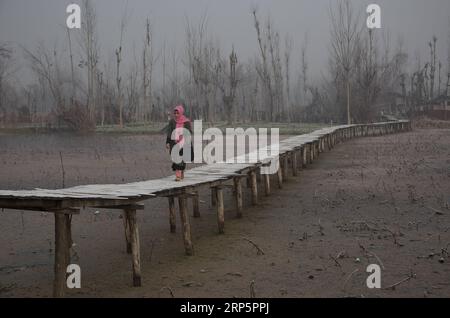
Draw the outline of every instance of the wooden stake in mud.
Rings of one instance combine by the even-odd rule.
[[[212,187],[211,190],[211,206],[214,207],[216,206],[217,202],[217,195],[216,190],[218,190],[214,187]]]
[[[223,190],[222,188],[218,187],[217,188],[217,210],[218,224],[219,234],[223,234],[224,232],[224,225],[225,221],[224,212]]]
[[[283,180],[282,170],[282,166],[280,158],[278,158],[278,167],[277,174],[278,186],[281,190],[282,186]]]
[[[199,196],[197,191],[195,191],[192,197],[193,209],[193,215],[195,218],[199,218],[200,217],[199,200]]]
[[[313,143],[314,145],[314,159],[317,159],[319,157],[319,153],[320,141],[317,141]]]
[[[175,205],[175,201],[173,196],[169,196],[171,197],[168,197],[169,207],[169,213],[170,231],[171,233],[175,233],[176,231],[176,216]]]
[[[132,252],[131,246],[131,242],[130,229],[128,220],[125,209],[123,212],[123,219],[125,234],[126,250],[127,254],[131,254]]]
[[[299,163],[298,168],[300,169],[298,170],[303,170],[304,164],[305,166],[304,161],[304,146],[302,146],[299,152],[300,157],[298,161]]]
[[[297,176],[297,168],[298,170],[297,163],[297,155],[296,151],[293,151],[291,154],[291,158],[292,170],[293,176]]]
[[[286,180],[288,179],[288,171],[289,167],[288,160],[288,154],[285,154],[282,159],[283,164],[282,167],[283,179]]]
[[[185,253],[189,256],[194,255],[194,248],[192,244],[191,231],[191,226],[189,222],[189,218],[187,206],[187,200],[185,195],[182,195],[178,197],[178,205],[180,209],[181,229],[182,227],[183,237],[184,247]]]
[[[131,246],[133,278],[133,287],[141,287],[141,278],[140,255],[140,250],[139,233],[136,214],[136,209],[125,209],[125,213],[127,217],[127,221],[129,225]]]
[[[308,162],[307,153],[307,149],[308,145],[304,145],[302,148],[302,152],[303,156],[302,155],[303,159],[302,157],[303,163],[303,168],[305,168],[306,167]]]
[[[191,236],[191,231],[188,212],[187,211],[187,200],[185,195],[182,195],[178,197],[178,198],[180,217],[181,221],[183,238],[185,250],[186,255],[190,256],[193,255],[194,251],[193,250],[193,246]]]
[[[236,204],[236,215],[239,219],[240,218],[242,217],[243,207],[242,190],[242,186],[240,178],[234,178],[233,181],[234,181],[234,185]]]
[[[251,183],[252,202],[253,205],[257,205],[258,203],[258,195],[257,184],[256,173],[253,169],[249,174],[250,183]]]
[[[64,297],[65,293],[66,283],[66,270],[69,263],[70,256],[69,243],[71,241],[69,229],[70,227],[70,216],[67,214],[57,212],[54,213],[55,219],[55,255],[54,272],[53,297]]]
[[[270,185],[270,176],[269,174],[265,174],[263,175],[264,181],[265,195],[268,196],[269,196],[271,192]]]

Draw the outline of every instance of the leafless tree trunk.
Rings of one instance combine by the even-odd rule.
[[[85,59],[84,63],[87,68],[88,82],[87,103],[87,107],[90,120],[95,123],[96,107],[96,100],[95,91],[96,87],[98,55],[98,44],[96,32],[97,24],[97,19],[95,10],[91,0],[83,0],[83,6],[82,10],[83,16],[82,38],[80,42],[81,46],[85,53]]]
[[[0,115],[5,115],[6,112],[4,108],[4,94],[5,96],[4,87],[4,83],[6,80],[11,74],[11,68],[12,50],[5,45],[0,44]]]
[[[122,83],[122,79],[120,73],[120,67],[122,60],[122,50],[123,38],[127,22],[127,8],[125,8],[125,11],[122,17],[120,25],[120,36],[119,47],[115,50],[116,60],[116,77],[117,99],[117,103],[119,110],[119,124],[120,128],[123,128],[123,102]]]
[[[345,81],[346,93],[347,119],[347,123],[351,125],[351,107],[350,103],[351,85],[351,77],[354,70],[354,64],[355,54],[357,51],[361,30],[361,25],[359,17],[354,15],[354,11],[349,0],[338,0],[337,4],[335,9],[330,8],[331,29],[331,41],[332,55],[335,62],[339,69],[340,76]]]
[[[308,69],[307,54],[308,38],[306,34],[305,33],[305,38],[302,45],[301,50],[301,65],[302,93],[303,91],[302,97],[302,101],[304,106],[306,106],[307,102],[308,82],[307,77]]]
[[[150,22],[148,18],[146,20],[146,29],[144,46],[143,53],[143,89],[143,99],[144,99],[142,112],[140,112],[139,120],[151,120],[152,106],[153,103],[152,98],[152,75],[154,62],[153,47],[153,43],[152,32]]]
[[[75,78],[74,63],[73,58],[72,43],[71,39],[70,30],[69,28],[66,28],[68,38],[69,50],[69,54],[71,70],[71,85],[72,87],[70,104],[73,106],[75,101],[76,87]]]
[[[267,44],[263,41],[261,29],[259,20],[257,16],[257,10],[255,7],[252,12],[254,19],[254,23],[257,35],[257,39],[262,61],[261,60],[262,69],[257,69],[258,74],[260,77],[265,87],[264,93],[268,95],[269,109],[269,117],[270,121],[274,121],[274,98],[272,88],[272,80],[269,71],[268,67],[267,48]]]
[[[432,42],[429,42],[430,52],[430,80],[429,95],[429,99],[432,100],[434,96],[434,84],[435,80],[436,62],[436,46],[437,40],[436,36],[433,36],[433,38]]]
[[[291,102],[290,81],[290,59],[293,45],[292,38],[288,36],[286,36],[285,41],[285,52],[284,56],[285,58],[285,72],[286,94],[286,99],[287,111],[288,121],[290,122],[292,119],[291,115],[292,107]]]

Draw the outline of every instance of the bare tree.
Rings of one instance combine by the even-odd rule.
[[[288,120],[290,121],[292,120],[291,115],[291,109],[292,107],[291,102],[290,81],[290,66],[291,56],[293,45],[293,41],[292,39],[288,34],[285,39],[285,50],[284,54],[285,70],[285,76],[286,96],[287,112]]]
[[[4,105],[5,87],[5,82],[7,79],[12,73],[11,71],[12,69],[11,65],[12,65],[11,61],[12,57],[12,51],[9,47],[4,44],[0,44],[0,114],[5,113]]]
[[[25,57],[30,63],[31,69],[36,75],[42,87],[45,83],[49,89],[54,100],[55,105],[54,109],[59,113],[64,106],[64,102],[62,90],[62,84],[60,80],[60,76],[58,73],[58,65],[57,54],[56,49],[51,53],[44,48],[43,44],[39,44],[38,48],[33,52],[30,51],[23,47],[25,53]]]
[[[263,99],[268,101],[269,115],[270,121],[273,121],[275,117],[274,110],[274,97],[272,87],[272,78],[269,72],[267,45],[262,36],[262,34],[260,22],[257,16],[257,8],[255,7],[252,12],[254,19],[254,24],[257,35],[257,39],[260,52],[261,56],[261,67],[256,66],[257,72],[264,86],[265,86],[263,92],[268,98]]]
[[[74,105],[76,92],[75,74],[74,65],[73,54],[71,37],[70,30],[69,28],[66,28],[68,38],[69,50],[69,55],[71,71],[71,86],[72,86],[70,102],[72,106]]]
[[[236,120],[236,107],[235,103],[236,93],[238,81],[236,73],[236,66],[238,62],[237,56],[233,46],[231,53],[229,57],[229,61],[227,64],[226,60],[222,59],[219,52],[217,52],[217,60],[215,70],[217,74],[213,78],[215,85],[218,87],[222,94],[222,100],[224,104],[224,111],[227,115],[228,124],[233,124]],[[228,65],[229,67],[229,71],[227,71]]]
[[[430,80],[429,95],[429,99],[432,100],[434,96],[434,84],[435,80],[436,64],[436,49],[437,37],[433,35],[432,43],[431,40],[428,44],[430,48]]]
[[[120,34],[119,47],[115,50],[116,60],[116,79],[117,99],[117,103],[119,110],[119,125],[122,129],[123,125],[123,100],[122,83],[122,79],[120,73],[120,67],[122,60],[123,38],[127,23],[128,16],[127,15],[127,9],[128,1],[125,10],[121,20],[120,27]]]
[[[302,44],[301,51],[301,88],[303,93],[301,97],[301,100],[304,106],[307,102],[308,81],[307,77],[308,71],[307,53],[308,41],[308,37],[306,33]]]
[[[145,27],[145,36],[143,52],[142,57],[143,64],[142,77],[143,101],[143,108],[141,112],[139,112],[138,120],[151,120],[151,115],[153,102],[152,93],[152,80],[153,66],[155,62],[154,53],[152,31],[149,19],[147,17]]]
[[[450,92],[449,90],[450,88],[450,18],[449,16],[448,23],[448,27],[447,46],[447,79],[445,91],[445,96],[448,97]]]
[[[95,9],[91,0],[83,0],[82,7],[83,18],[80,42],[81,47],[84,52],[84,61],[81,62],[87,68],[87,107],[90,120],[95,123],[96,107],[96,98],[95,93],[97,76],[98,52],[98,44],[96,31],[97,27],[97,19]]]
[[[332,57],[339,68],[338,75],[344,80],[346,87],[347,122],[349,125],[352,121],[350,100],[351,88],[351,77],[354,70],[355,62],[355,54],[357,53],[361,30],[361,25],[359,16],[355,16],[353,8],[349,0],[338,0],[335,8],[330,8],[329,13],[331,21],[331,51]]]
[[[355,94],[357,99],[359,99],[359,103],[354,107],[353,117],[360,121],[367,122],[373,115],[372,105],[375,101],[380,90],[378,83],[378,75],[379,67],[377,59],[377,54],[375,38],[373,29],[368,29],[366,36],[361,37],[361,41],[358,44],[358,51],[355,60],[355,71],[356,75],[355,88]]]

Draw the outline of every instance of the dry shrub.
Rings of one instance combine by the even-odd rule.
[[[59,113],[59,118],[65,122],[70,129],[80,132],[90,132],[95,130],[95,122],[89,115],[87,108],[83,105],[76,101],[73,105],[61,107]]]

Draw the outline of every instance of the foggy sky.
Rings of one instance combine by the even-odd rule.
[[[258,49],[251,11],[252,5],[257,4],[260,16],[264,17],[270,14],[276,28],[283,35],[288,33],[293,37],[294,45],[292,60],[295,64],[294,73],[298,68],[301,45],[306,33],[308,34],[308,59],[310,66],[310,77],[315,78],[326,72],[327,58],[329,51],[329,22],[328,9],[333,0],[163,0],[128,0],[128,9],[130,17],[124,40],[124,59],[129,62],[133,55],[133,44],[139,60],[144,34],[144,22],[146,17],[150,17],[157,49],[160,49],[165,41],[168,48],[175,45],[181,56],[184,47],[185,21],[186,16],[194,23],[206,12],[208,18],[209,34],[219,41],[224,55],[228,54],[233,44],[241,62],[258,54]],[[446,68],[450,7],[450,0],[383,0],[354,1],[359,5],[364,24],[366,17],[365,8],[370,3],[380,4],[382,11],[382,30],[390,30],[393,50],[399,36],[403,37],[405,50],[409,53],[411,64],[414,60],[416,52],[420,52],[423,61],[429,57],[428,43],[435,34],[438,39],[438,57]],[[32,50],[40,41],[51,47],[58,45],[65,46],[65,23],[67,16],[65,10],[68,3],[78,3],[82,1],[56,0],[0,0],[0,41],[24,46]],[[101,65],[114,58],[114,49],[118,46],[120,20],[126,4],[126,0],[94,0],[98,18],[98,32],[101,50]]]

